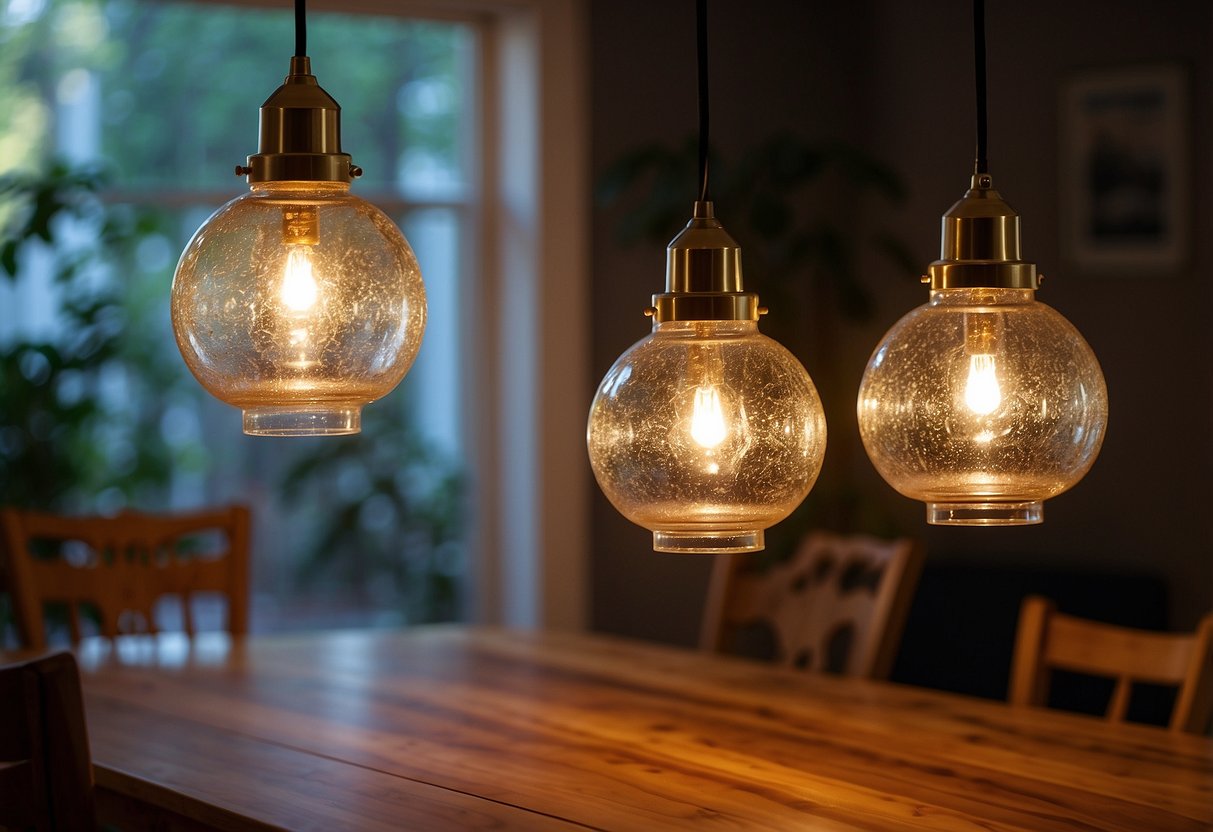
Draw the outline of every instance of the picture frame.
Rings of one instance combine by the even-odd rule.
[[[1061,237],[1067,258],[1081,270],[1108,273],[1174,272],[1188,260],[1191,230],[1189,140],[1190,120],[1187,69],[1175,63],[1086,70],[1067,79],[1061,91]]]

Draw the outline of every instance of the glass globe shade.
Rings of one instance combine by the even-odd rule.
[[[857,407],[861,437],[868,454],[882,477],[902,495],[926,502],[928,523],[952,525],[1012,525],[1038,523],[1043,519],[1043,501],[1069,489],[1085,475],[1097,457],[1105,432],[1108,413],[1107,391],[1098,361],[1078,331],[1055,310],[1035,300],[1032,289],[951,288],[933,291],[928,303],[908,313],[886,334],[869,361],[860,386]]]
[[[653,332],[625,352],[606,374],[592,403],[587,430],[589,456],[596,479],[613,506],[630,520],[652,531],[656,551],[720,553],[752,551],[764,547],[764,529],[782,520],[802,502],[820,473],[826,441],[825,417],[816,389],[800,363],[783,346],[759,333],[755,321],[667,321],[654,324]]]
[[[371,204],[351,194],[345,182],[264,182],[221,208],[198,229],[182,255],[172,283],[172,321],[179,349],[194,376],[213,396],[242,409],[245,433],[265,435],[343,434],[359,431],[361,407],[385,395],[399,383],[415,359],[426,323],[425,292],[415,255],[394,222]]]

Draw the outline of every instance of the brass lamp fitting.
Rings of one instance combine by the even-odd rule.
[[[988,173],[977,173],[972,177],[971,186],[962,199],[955,203],[942,218],[941,258],[931,263],[923,282],[930,284],[932,290],[952,288],[997,288],[1038,289],[1039,281],[1035,264],[1020,260],[1020,218],[993,187],[992,178]]]
[[[320,242],[319,227],[319,214],[317,206],[305,204],[291,206],[283,209],[283,243],[289,245],[300,245],[315,246]]]
[[[653,295],[653,305],[645,311],[657,321],[706,321],[755,320],[766,311],[759,308],[757,294],[743,291],[740,247],[714,216],[713,202],[695,201],[692,218],[687,225],[667,246],[667,269],[666,292]]]
[[[248,157],[247,167],[237,167],[237,175],[247,175],[249,183],[276,181],[321,181],[348,182],[362,173],[360,169],[352,165],[350,155],[342,152],[340,146],[340,106],[319,84],[311,73],[310,58],[303,56],[292,56],[289,73],[282,84],[260,107],[259,153]]]

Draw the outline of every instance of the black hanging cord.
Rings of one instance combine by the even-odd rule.
[[[985,0],[973,0],[973,20],[976,93],[976,120],[977,134],[975,173],[984,174],[989,173],[987,154],[987,72],[985,18]]]
[[[697,0],[696,12],[697,30],[698,100],[699,129],[698,152],[700,186],[698,200],[704,202],[709,200],[708,183],[709,106],[708,80],[707,0]]]
[[[295,56],[302,57],[307,55],[306,5],[306,0],[295,0],[294,8],[295,12]]]

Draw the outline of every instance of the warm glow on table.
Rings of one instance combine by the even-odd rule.
[[[80,652],[89,726],[103,809],[118,813],[138,804],[226,829],[575,829],[650,830],[674,828],[801,830],[813,829],[1194,830],[1213,826],[1213,740],[1041,710],[1032,710],[887,684],[800,674],[746,662],[598,636],[527,634],[450,627],[399,632],[354,632],[251,640],[231,647],[224,639],[113,651],[92,646]]]

